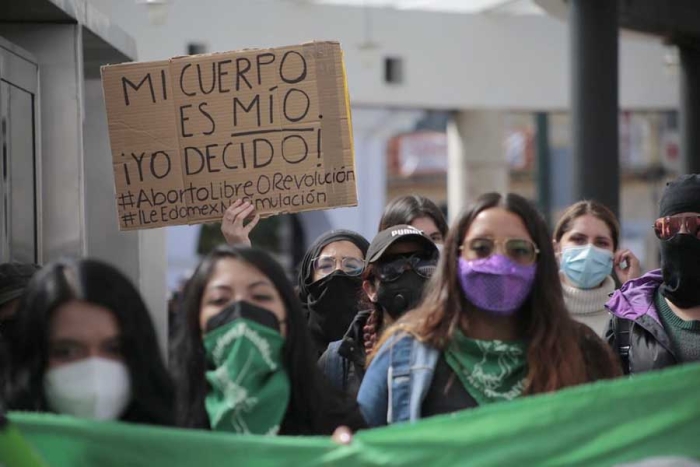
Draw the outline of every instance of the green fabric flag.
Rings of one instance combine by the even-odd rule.
[[[477,340],[468,338],[458,329],[454,334],[452,341],[445,353],[445,359],[470,395],[481,405],[494,402],[510,401],[520,396],[524,390],[527,373],[526,365],[527,347],[526,342],[506,342],[498,340]]]
[[[359,432],[350,446],[337,446],[327,438],[269,437],[147,427],[117,423],[80,420],[51,415],[13,413],[8,417],[51,467],[89,467],[296,466],[482,466],[608,466],[635,465],[644,460],[673,457],[695,460],[685,464],[645,464],[650,465],[700,465],[700,363],[618,380],[573,388],[554,394],[530,397],[485,406],[461,413],[427,419],[415,424],[406,424]],[[1,443],[0,462],[9,467],[5,445]]]
[[[15,425],[10,425],[6,417],[0,414],[0,467],[48,467],[42,461],[38,454],[22,435]]]

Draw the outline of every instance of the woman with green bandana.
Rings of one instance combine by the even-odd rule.
[[[183,321],[174,350],[178,396],[178,422],[181,426],[244,434],[275,435],[329,435],[341,425],[354,430],[366,427],[356,403],[329,385],[316,367],[300,304],[281,267],[264,251],[248,248],[218,247],[201,262],[185,291]]]
[[[619,364],[604,342],[589,328],[572,320],[565,307],[553,247],[544,221],[528,201],[518,195],[492,193],[481,196],[457,221],[448,234],[436,273],[426,288],[428,292],[420,305],[405,315],[382,336],[361,385],[358,398],[363,415],[371,427],[448,413],[529,395],[554,391],[566,387],[621,375]]]

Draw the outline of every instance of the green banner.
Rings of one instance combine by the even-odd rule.
[[[340,446],[325,438],[260,437],[87,421],[52,415],[14,413],[0,435],[0,465],[7,467],[38,465],[19,461],[21,455],[13,450],[25,445],[16,441],[19,434],[32,446],[49,467],[89,467],[292,466],[461,466],[465,465],[494,466],[512,465],[523,466],[604,466],[631,465],[654,459],[653,465],[700,465],[700,365],[690,365],[635,377],[574,388],[557,393],[495,404],[461,413],[428,419],[416,424],[407,424],[359,432],[350,446]],[[663,463],[660,458],[684,458],[686,463]]]

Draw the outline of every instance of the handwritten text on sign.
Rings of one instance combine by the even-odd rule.
[[[293,47],[202,55],[152,62],[127,64],[103,67],[102,75],[108,118],[120,229],[125,230],[219,220],[230,203],[239,198],[250,200],[262,215],[357,205],[354,159],[345,75],[339,43],[316,42]]]

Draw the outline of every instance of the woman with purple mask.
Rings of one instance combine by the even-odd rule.
[[[555,391],[563,388],[621,375],[619,363],[605,343],[589,328],[572,320],[565,307],[553,247],[544,221],[528,201],[518,195],[492,193],[481,196],[457,221],[448,234],[440,262],[422,304],[402,318],[384,334],[377,346],[357,397],[363,414],[370,427],[419,419],[530,395]]]

